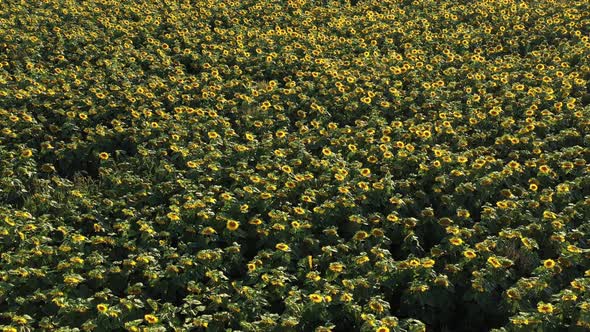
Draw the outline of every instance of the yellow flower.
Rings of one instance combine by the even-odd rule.
[[[226,226],[228,230],[233,231],[237,230],[239,226],[240,225],[238,221],[232,220],[228,220],[226,224]]]
[[[446,287],[450,286],[449,285],[449,282],[447,277],[445,276],[439,276],[435,278],[434,283],[439,286]]]
[[[464,257],[469,258],[467,259],[472,259],[478,256],[477,255],[475,252],[476,251],[470,250],[466,250],[464,251],[463,252]]]
[[[370,176],[371,174],[371,170],[367,168],[363,168],[362,170],[361,168],[361,175],[365,176],[366,177]]]
[[[570,284],[574,290],[575,289],[581,291],[585,291],[586,288],[583,283],[579,280],[574,280],[570,282]]]
[[[375,301],[371,301],[369,304],[369,307],[374,311],[378,312],[382,312],[384,309],[383,305],[380,303]]]
[[[549,303],[539,302],[537,306],[538,313],[549,314],[553,313],[554,309],[552,304]]]
[[[568,184],[564,183],[557,185],[557,187],[556,188],[558,193],[566,193],[570,191],[570,188]]]
[[[463,245],[463,240],[460,238],[454,237],[449,240],[449,241],[452,245],[457,246],[461,245],[462,243]]]
[[[272,194],[267,192],[264,192],[260,194],[260,198],[263,199],[268,199],[272,197]]]
[[[168,218],[173,221],[177,221],[180,220],[180,216],[177,213],[173,212],[169,212],[167,215]]]
[[[399,221],[399,217],[397,215],[393,214],[389,214],[386,219],[391,222],[397,222]]]
[[[467,210],[462,209],[458,209],[457,211],[457,215],[458,217],[469,218],[470,216],[470,212]]]
[[[583,250],[574,245],[568,245],[567,248],[568,251],[574,253],[581,253],[582,251]]]
[[[215,139],[219,137],[219,134],[214,131],[210,131],[209,133],[208,131],[208,137],[211,139]]]
[[[342,264],[338,263],[332,263],[329,265],[329,269],[334,272],[342,272],[344,268],[344,266]]]
[[[555,261],[551,259],[548,259],[544,261],[543,264],[545,268],[551,269],[555,267]]]
[[[294,210],[295,213],[299,215],[301,215],[305,214],[305,210],[303,208],[299,207],[295,207]]]
[[[276,249],[287,252],[290,249],[288,245],[284,243],[279,243],[276,246],[275,245]]]
[[[204,228],[201,232],[201,234],[206,235],[212,235],[216,233],[215,229],[214,229],[211,227],[208,227]]]
[[[382,327],[378,327],[375,331],[376,332],[389,332],[390,330],[389,328],[385,326],[380,326]]]
[[[27,158],[31,157],[33,154],[32,150],[30,149],[26,149],[22,151],[21,154],[22,157]]]
[[[412,259],[409,261],[409,265],[412,267],[416,267],[420,266],[420,261],[417,259]]]
[[[502,265],[498,259],[496,257],[492,256],[487,259],[488,264],[492,265],[494,268],[498,268],[502,266]]]
[[[243,213],[247,213],[249,209],[249,205],[247,204],[242,204],[240,207],[240,211]]]
[[[23,325],[27,324],[28,320],[27,318],[22,316],[16,315],[12,317],[12,321],[17,324],[22,325]]]
[[[376,237],[383,237],[385,234],[383,230],[379,228],[376,228],[371,230],[371,234]]]
[[[434,266],[435,262],[435,260],[428,258],[426,259],[422,262],[422,266],[426,268],[430,268]]]
[[[368,237],[368,233],[364,231],[357,231],[353,237],[354,240],[360,241],[366,239]]]
[[[82,282],[84,280],[80,277],[76,276],[66,276],[65,278],[64,276],[64,281],[66,284],[75,285],[76,285]]]
[[[262,224],[262,220],[259,218],[254,218],[249,221],[249,224],[255,225],[259,225]]]
[[[348,302],[352,301],[353,297],[353,295],[349,293],[343,293],[340,298],[341,301],[344,302]]]
[[[108,310],[108,306],[105,304],[101,304],[103,303],[99,304],[96,307],[99,312],[104,313]]]
[[[319,303],[323,301],[322,295],[315,293],[309,295],[310,300],[315,303]]]
[[[108,160],[109,158],[109,154],[106,152],[102,152],[99,154],[99,158],[103,160]]]
[[[520,299],[520,297],[521,297],[519,292],[518,289],[514,288],[511,288],[506,291],[506,293],[507,297],[511,299]]]
[[[544,174],[546,174],[550,172],[551,170],[549,166],[545,165],[541,165],[539,168],[539,171]]]
[[[315,271],[311,271],[306,274],[306,278],[307,278],[313,281],[317,281],[321,280],[321,279],[320,275],[316,272]]]
[[[292,168],[290,166],[286,165],[285,165],[281,167],[281,170],[286,173],[288,174],[292,173]]]
[[[370,259],[368,256],[362,256],[358,258],[354,261],[358,264],[361,265],[371,260]]]
[[[150,314],[145,314],[144,317],[145,321],[149,323],[150,324],[154,324],[158,323],[159,319],[155,316]]]

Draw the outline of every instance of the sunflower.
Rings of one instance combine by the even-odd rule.
[[[376,228],[371,230],[371,234],[376,237],[382,237],[386,234],[385,233],[382,229],[378,228]]]
[[[344,268],[344,265],[340,263],[330,263],[329,268],[331,271],[336,272],[342,272]]]
[[[399,221],[399,217],[395,214],[389,214],[386,218],[388,221],[393,222],[397,222]]]
[[[26,149],[21,152],[21,156],[25,158],[29,158],[33,155],[33,151],[30,149]]]
[[[423,267],[428,268],[432,268],[435,264],[436,263],[435,260],[428,258],[426,259],[424,259],[422,263],[421,263]]]
[[[154,324],[158,323],[159,319],[155,316],[150,314],[145,314],[144,317],[145,321],[149,323],[150,324]]]
[[[168,218],[172,221],[177,221],[181,219],[179,215],[177,213],[173,212],[169,212],[167,215]]]
[[[473,258],[477,257],[477,253],[476,255],[475,251],[471,250],[466,250],[463,252],[463,256],[469,259],[473,259]]]
[[[540,313],[546,314],[550,314],[553,313],[554,309],[553,305],[549,303],[539,302],[537,305],[537,311]]]
[[[260,194],[260,198],[264,200],[271,198],[273,196],[272,194],[267,192],[264,192]]]
[[[365,263],[370,261],[370,258],[368,256],[364,255],[360,257],[359,256],[356,260],[355,258],[355,263],[357,263],[359,265],[363,265]]]
[[[290,249],[288,245],[284,243],[278,243],[275,247],[276,249],[286,252],[288,252]]]
[[[292,169],[291,167],[287,165],[283,165],[282,167],[281,165],[281,170],[286,173],[288,174],[292,173]]]
[[[300,207],[295,207],[293,210],[295,214],[301,215],[305,214],[305,209],[304,209]]]
[[[369,301],[369,306],[371,309],[372,310],[378,312],[383,312],[384,308],[382,304],[376,301],[371,301],[370,303]]]
[[[103,303],[96,305],[97,310],[101,313],[103,313],[107,312],[108,308],[109,307],[105,304],[101,304]]]
[[[353,300],[353,295],[350,293],[349,293],[346,292],[341,295],[340,300],[343,302],[349,302]]]
[[[366,239],[368,237],[368,233],[364,231],[357,231],[353,237],[354,240],[359,241]]]
[[[228,220],[226,224],[226,228],[231,231],[234,231],[238,229],[240,224],[238,221],[232,220]]]
[[[275,136],[278,138],[284,138],[287,134],[285,130],[278,130],[277,132],[276,130]]]
[[[462,244],[463,244],[463,240],[460,238],[456,237],[452,237],[449,241],[453,246],[458,246]]]
[[[421,263],[420,262],[418,259],[412,259],[409,261],[409,265],[412,267],[416,267],[420,266]]]
[[[577,295],[572,293],[567,293],[569,294],[565,294],[560,298],[564,301],[575,301],[579,298],[578,297]]]
[[[310,300],[315,303],[319,303],[323,301],[323,297],[319,294],[315,293],[311,294],[310,293],[309,298]]]
[[[551,172],[551,168],[549,166],[545,165],[541,165],[539,168],[539,171],[543,174],[547,174]]]
[[[550,269],[554,268],[556,264],[554,260],[550,259],[548,259],[543,261],[543,266],[548,269]]]
[[[520,299],[521,297],[520,292],[515,288],[511,288],[506,291],[506,293],[507,297],[511,299]]]
[[[488,264],[495,268],[499,268],[503,265],[501,263],[497,258],[497,257],[492,256],[487,259]]]
[[[258,225],[262,224],[262,220],[259,218],[254,218],[250,220],[249,223],[250,224],[254,225]]]
[[[201,232],[201,234],[206,235],[211,235],[216,234],[215,228],[214,230],[212,227],[205,227]]]

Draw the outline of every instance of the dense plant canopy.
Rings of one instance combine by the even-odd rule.
[[[0,329],[8,331],[454,331],[582,331],[590,329],[590,5],[587,0],[361,1],[355,6],[335,1],[222,0],[148,1],[0,0]]]

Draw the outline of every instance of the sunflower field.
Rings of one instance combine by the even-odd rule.
[[[0,331],[245,331],[383,332],[456,331],[590,331],[590,2],[583,0],[361,0],[352,5],[347,1],[287,0],[0,0]]]

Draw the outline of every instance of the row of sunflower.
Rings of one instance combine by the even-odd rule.
[[[582,331],[590,329],[590,129],[590,8],[586,0],[360,1],[355,7],[339,2],[318,3],[306,0],[84,1],[55,0],[22,2],[2,0],[0,7],[0,327],[4,331],[232,331]]]

